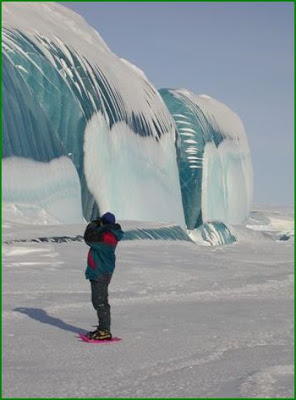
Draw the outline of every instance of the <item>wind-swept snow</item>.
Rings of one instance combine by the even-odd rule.
[[[142,240],[124,241],[119,244],[117,254],[117,266],[110,288],[113,334],[124,339],[119,343],[104,345],[92,345],[80,342],[76,335],[96,324],[95,312],[91,306],[89,283],[83,278],[87,248],[82,242],[56,243],[25,243],[3,244],[3,397],[10,397],[273,397],[293,397],[294,368],[293,347],[294,322],[293,302],[294,286],[293,263],[294,244],[292,239],[282,241],[267,232],[239,227],[230,227],[239,242],[223,247],[199,246],[191,242]],[[49,235],[82,234],[85,225],[31,226],[4,220],[3,240],[23,239]],[[293,211],[257,210],[251,214],[248,224],[253,227],[273,218],[293,224]],[[122,221],[123,229],[127,230],[136,225]]]

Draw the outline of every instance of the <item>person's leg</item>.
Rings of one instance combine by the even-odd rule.
[[[99,329],[106,330],[110,332],[111,320],[110,306],[108,302],[108,283],[103,282],[91,281],[92,303],[94,308],[96,309],[99,323]]]

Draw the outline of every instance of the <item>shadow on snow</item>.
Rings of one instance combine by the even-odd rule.
[[[53,317],[47,314],[47,312],[41,309],[37,308],[31,308],[19,307],[14,309],[14,311],[16,311],[29,316],[29,317],[42,323],[54,326],[60,329],[75,333],[83,333],[85,330],[66,323],[61,320],[61,319]]]

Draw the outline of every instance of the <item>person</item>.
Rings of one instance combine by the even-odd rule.
[[[115,253],[116,246],[123,236],[123,232],[120,225],[116,222],[114,214],[107,212],[101,217],[89,223],[85,231],[84,236],[85,243],[90,247],[87,259],[87,267],[85,273],[86,279],[90,280],[91,288],[91,296],[93,307],[97,312],[98,322],[98,326],[96,330],[85,334],[89,339],[102,340],[111,340],[112,336],[110,328],[111,324],[111,319],[110,306],[108,302],[108,289],[115,267],[116,258]]]

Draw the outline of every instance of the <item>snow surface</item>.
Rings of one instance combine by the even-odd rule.
[[[25,243],[3,244],[2,292],[3,296],[3,397],[208,397],[275,397],[288,398],[294,395],[294,366],[293,352],[294,316],[293,303],[294,285],[293,264],[294,244],[293,239],[294,213],[292,209],[263,208],[252,211],[247,227],[229,227],[239,241],[229,246],[207,247],[184,241],[167,241],[137,240],[120,242],[117,252],[117,266],[110,288],[113,334],[124,338],[119,344],[95,345],[80,342],[76,334],[86,331],[96,324],[96,317],[90,301],[90,287],[84,276],[87,248],[83,242],[55,243]],[[18,222],[11,222],[12,209],[3,209],[3,241],[66,234],[78,235],[83,233],[85,224],[65,225],[29,225],[20,217]],[[133,229],[137,223],[121,221],[124,230]],[[280,234],[290,232],[289,240],[279,240]]]

